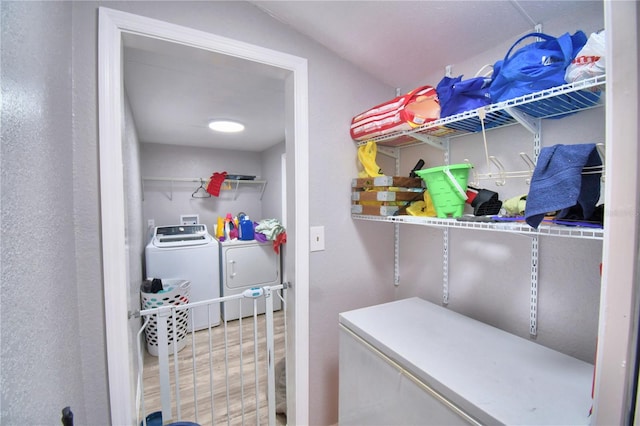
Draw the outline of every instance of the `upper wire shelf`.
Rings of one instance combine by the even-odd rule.
[[[484,126],[486,130],[522,123],[523,117],[529,117],[533,119],[559,117],[580,111],[602,106],[601,92],[606,82],[606,75],[601,75],[577,82],[567,84],[483,107],[485,113]],[[435,120],[417,128],[371,138],[365,141],[357,141],[358,146],[372,140],[382,146],[403,147],[426,142],[439,147],[445,147],[439,138],[455,138],[482,131],[481,119],[477,109]]]

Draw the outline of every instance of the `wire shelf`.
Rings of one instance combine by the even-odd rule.
[[[606,76],[602,75],[581,81],[567,84],[483,107],[486,115],[484,122],[486,130],[520,123],[511,112],[514,108],[534,118],[558,118],[584,110],[602,106],[601,94],[606,82]],[[482,131],[478,110],[472,110],[433,121],[417,128],[375,137],[365,141],[357,141],[358,146],[372,140],[382,146],[408,146],[427,142],[436,146],[445,146],[437,139],[446,138],[453,138]]]
[[[389,216],[380,216],[352,214],[353,219],[383,222],[411,224],[442,228],[468,229],[508,233],[521,234],[533,236],[545,236],[562,237],[580,239],[603,240],[604,234],[604,229],[600,228],[592,228],[577,226],[555,225],[542,224],[536,230],[524,222],[475,222],[461,221],[451,218],[440,218],[411,216],[407,215]]]

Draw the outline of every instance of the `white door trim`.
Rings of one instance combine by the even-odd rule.
[[[289,407],[289,416],[291,424],[308,424],[309,407],[308,360],[309,253],[308,146],[308,91],[307,60],[302,58],[204,32],[107,8],[99,8],[99,38],[98,69],[99,91],[99,141],[103,270],[108,371],[111,423],[120,425],[133,424],[136,418],[134,399],[134,374],[129,359],[132,350],[128,335],[128,313],[127,296],[129,283],[125,239],[125,192],[123,175],[122,134],[123,100],[122,69],[122,33],[131,33],[165,40],[270,65],[291,71],[288,87],[292,88],[293,105],[288,106],[293,122],[287,122],[287,128],[293,128],[293,135],[287,135],[287,151],[291,146],[293,154],[286,157],[294,163],[289,165],[289,180],[296,183],[288,186],[295,200],[295,212],[288,222],[289,246],[294,252],[294,275],[291,281],[293,298],[289,311],[293,313],[291,351],[287,355],[294,361],[289,370],[293,376],[288,382],[289,390],[294,396]]]
[[[639,279],[640,270],[638,249],[640,224],[638,161],[640,132],[637,119],[639,111],[638,106],[638,28],[639,2],[605,1],[606,55],[606,102],[605,211],[605,234],[603,246],[601,293],[595,376],[595,402],[591,424],[640,424],[639,420],[630,409],[636,397],[635,368],[637,362]]]

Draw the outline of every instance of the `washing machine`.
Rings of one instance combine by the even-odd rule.
[[[221,296],[237,295],[252,287],[272,286],[281,284],[281,258],[279,253],[275,253],[272,242],[262,243],[255,240],[245,241],[237,240],[220,241],[220,290]],[[239,302],[234,300],[224,303],[222,307],[222,317],[226,321],[253,315],[253,299],[245,298]],[[266,303],[264,298],[257,298],[257,311],[260,315],[265,312]],[[275,311],[281,309],[281,299],[274,294],[273,306]]]
[[[185,225],[161,226],[154,228],[153,235],[145,249],[146,267],[146,275],[149,279],[153,278],[168,279],[182,279],[191,281],[190,294],[190,303],[214,299],[220,297],[219,270],[219,246],[217,242],[208,232],[206,225],[202,224]],[[191,312],[193,319],[193,328],[191,318],[187,329],[195,331],[209,327],[209,317],[213,327],[220,324],[220,307],[218,302],[207,306],[194,307]]]

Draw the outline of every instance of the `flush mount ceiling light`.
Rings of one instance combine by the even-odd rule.
[[[245,127],[244,125],[238,122],[233,121],[229,120],[213,120],[209,122],[208,127],[212,130],[220,132],[230,133],[234,133],[243,131]]]

